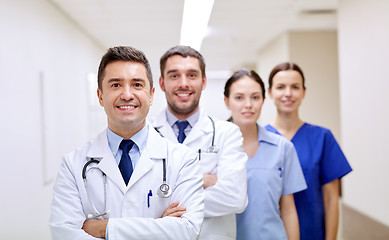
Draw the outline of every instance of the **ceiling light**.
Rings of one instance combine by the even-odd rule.
[[[180,45],[187,45],[199,51],[201,47],[202,41],[206,33],[208,23],[214,2],[214,0],[185,0],[181,30],[181,34]]]

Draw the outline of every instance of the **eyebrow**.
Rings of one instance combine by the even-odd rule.
[[[117,82],[124,80],[120,78],[110,78],[109,80],[108,78],[108,83]]]
[[[237,92],[233,93],[233,95],[244,95],[247,93],[245,92]],[[251,95],[255,95],[259,94],[260,96],[261,92],[249,92],[250,95],[253,96]]]
[[[123,81],[123,79],[121,78],[110,78],[112,79],[108,79],[108,83]],[[133,81],[140,82],[146,82],[146,80],[142,78],[132,78],[129,80]]]
[[[174,69],[167,71],[166,75],[167,74],[179,72],[180,71],[176,69]],[[186,72],[195,73],[199,73],[200,71],[196,69],[190,69]]]
[[[142,78],[132,78],[131,81],[140,82],[146,83],[146,80]]]

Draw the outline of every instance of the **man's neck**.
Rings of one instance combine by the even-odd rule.
[[[191,112],[189,113],[179,113],[174,111],[169,107],[167,108],[170,113],[174,115],[174,116],[180,120],[186,119],[193,115],[198,111],[199,111],[199,107],[198,107]]]
[[[109,124],[108,125],[109,129],[116,134],[121,137],[125,139],[129,139],[135,135],[137,133],[146,125],[146,121],[144,120],[143,122],[135,126],[132,125],[124,128],[125,127],[116,127]]]

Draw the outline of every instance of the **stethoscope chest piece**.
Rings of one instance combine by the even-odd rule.
[[[163,183],[162,183],[158,189],[158,192],[157,192],[160,197],[165,198],[169,198],[172,193],[171,187],[165,182]]]
[[[207,151],[209,153],[217,153],[218,151],[218,147],[217,147],[213,145],[209,147]]]
[[[208,116],[212,124],[213,130],[212,142],[211,145],[207,150],[208,153],[217,153],[218,151],[218,146],[217,148],[214,144],[215,138],[215,132],[216,132],[215,128],[215,124],[213,119],[209,116]]]
[[[167,184],[166,179],[166,159],[162,159],[163,163],[163,181],[159,188],[158,189],[157,193],[160,197],[164,198],[168,198],[172,194],[172,190],[170,186]]]

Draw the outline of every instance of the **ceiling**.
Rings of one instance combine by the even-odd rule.
[[[274,38],[288,30],[311,30],[336,29],[336,12],[338,1],[334,0],[215,0],[209,23],[208,35],[204,38],[200,51],[206,60],[207,71],[232,71],[238,68],[255,66],[257,52]],[[52,0],[48,0],[53,4],[104,49],[118,45],[130,45],[143,51],[149,59],[154,72],[159,68],[158,64],[160,56],[169,48],[179,44],[180,38],[180,32],[184,0]]]

